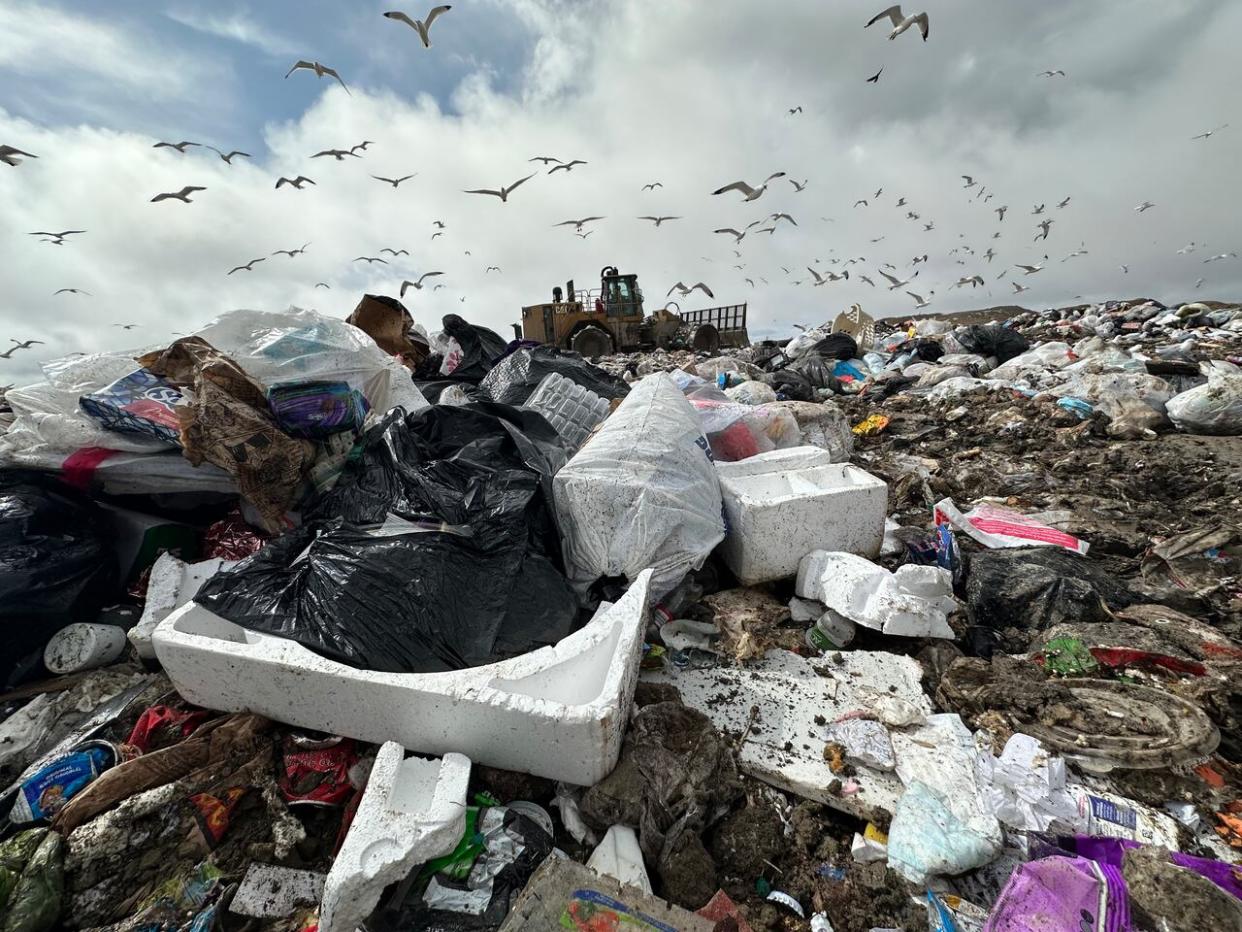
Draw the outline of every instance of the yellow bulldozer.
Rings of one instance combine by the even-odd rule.
[[[725,306],[684,312],[671,303],[649,315],[644,310],[643,296],[635,274],[620,274],[615,266],[601,269],[599,290],[576,291],[573,280],[567,282],[563,292],[559,285],[552,289],[552,302],[522,307],[521,334],[523,338],[573,350],[586,357],[654,348],[683,348],[713,352],[720,348],[750,345],[746,325],[747,304]]]

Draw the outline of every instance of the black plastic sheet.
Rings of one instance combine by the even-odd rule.
[[[496,363],[480,384],[480,390],[494,401],[514,405],[524,404],[544,377],[555,372],[606,399],[624,398],[629,392],[629,385],[623,380],[588,362],[575,352],[545,345],[534,347],[519,347]]]
[[[462,351],[462,358],[450,375],[454,380],[477,382],[487,374],[494,362],[506,352],[508,343],[493,331],[484,327],[470,324],[457,314],[449,314],[442,318],[443,332],[456,340]]]
[[[999,325],[976,325],[962,328],[954,332],[954,336],[967,352],[977,354],[986,357],[995,356],[1001,364],[1027,351],[1030,345],[1024,336],[1016,331]]]

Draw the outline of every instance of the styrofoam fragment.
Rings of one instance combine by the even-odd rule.
[[[452,752],[439,761],[406,756],[402,746],[388,741],[379,751],[360,805],[342,846],[325,881],[319,924],[319,932],[351,932],[370,915],[386,886],[402,879],[417,865],[449,853],[456,847],[465,829],[466,795],[471,765],[470,759]]]
[[[593,852],[587,862],[588,867],[600,874],[612,877],[621,882],[638,888],[649,894],[653,893],[635,830],[629,826],[613,825],[608,830],[603,839]]]
[[[643,571],[616,605],[602,604],[591,622],[558,643],[509,660],[465,670],[425,674],[375,672],[353,668],[321,656],[296,642],[240,627],[193,603],[174,611],[157,627],[153,640],[157,657],[181,695],[189,702],[219,711],[251,711],[284,723],[376,743],[393,740],[412,751],[429,754],[464,753],[477,762],[579,785],[592,785],[612,771],[618,757],[641,658],[651,571]]]
[[[957,601],[953,598],[951,576],[948,571],[936,566],[902,565],[895,574],[863,558],[849,553],[817,551],[804,556],[798,569],[796,591],[799,596],[817,600],[860,625],[888,634],[905,636],[954,638],[955,634],[947,622],[947,614],[957,609]]]
[[[191,601],[203,583],[222,569],[231,568],[237,562],[212,559],[189,565],[170,553],[163,553],[158,557],[151,570],[143,612],[138,624],[128,632],[128,638],[141,658],[152,659],[156,656],[151,638],[157,626],[171,613]]]
[[[862,789],[853,795],[837,795],[828,789],[835,778],[824,762],[823,750],[828,740],[827,724],[848,713],[871,710],[883,697],[902,699],[926,718],[933,710],[921,686],[922,668],[914,658],[882,652],[842,651],[839,661],[824,659],[809,660],[789,651],[773,650],[743,667],[686,668],[673,675],[663,671],[644,671],[643,680],[675,684],[685,703],[707,715],[719,731],[745,736],[738,753],[740,770],[781,789],[866,819],[892,812],[904,789],[897,776],[858,763],[854,779]],[[752,721],[750,708],[758,707],[758,715]]]
[[[298,907],[318,904],[323,891],[325,874],[255,862],[250,865],[229,906],[229,911],[235,914],[255,918],[282,918],[290,916]]]
[[[816,550],[842,551],[877,557],[882,543],[888,486],[881,480],[847,463],[794,467],[773,464],[768,472],[739,476],[722,471],[720,485],[730,532],[719,549],[725,561],[744,586],[794,576],[803,557]],[[762,460],[765,454],[750,458]]]

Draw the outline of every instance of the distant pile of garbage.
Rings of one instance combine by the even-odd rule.
[[[595,358],[498,334],[450,314],[430,333],[394,298],[367,295],[347,321],[305,311],[235,311],[166,346],[48,361],[42,382],[5,393],[0,419],[0,932],[76,929],[321,932],[412,929],[952,930],[1242,929],[1242,690],[1242,307],[1119,302],[979,322],[871,320],[857,307],[821,327],[717,355],[676,349]]]

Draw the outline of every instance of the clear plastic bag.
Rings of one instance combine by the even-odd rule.
[[[1202,364],[1201,370],[1208,379],[1208,383],[1177,395],[1167,402],[1167,414],[1177,427],[1190,433],[1237,436],[1242,434],[1242,369],[1232,363],[1218,361]]]

